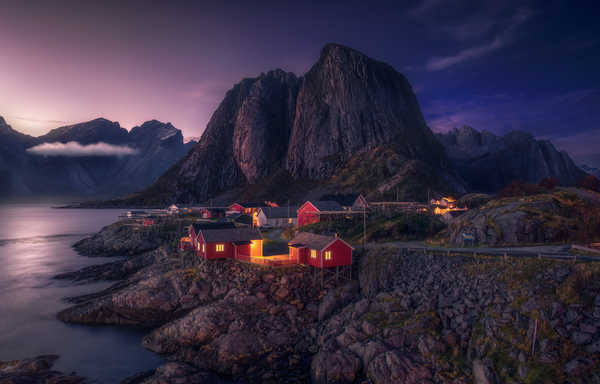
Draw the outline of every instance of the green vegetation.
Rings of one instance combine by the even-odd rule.
[[[366,238],[367,242],[378,241],[394,241],[423,240],[434,235],[443,229],[445,225],[438,216],[424,213],[403,212],[389,215],[373,213],[368,214],[366,225]],[[302,227],[300,230],[323,234],[330,233],[337,233],[347,241],[357,244],[361,243],[363,239],[363,215],[347,215],[349,216],[335,218]]]

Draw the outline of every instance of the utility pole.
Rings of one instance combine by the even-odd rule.
[[[363,249],[365,248],[366,244],[366,207],[363,207]]]

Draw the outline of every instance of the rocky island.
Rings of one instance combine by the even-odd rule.
[[[80,249],[105,254],[128,255],[111,263],[58,276],[75,280],[118,279],[112,287],[95,294],[67,299],[75,305],[57,314],[62,321],[81,324],[111,324],[146,327],[149,331],[142,343],[146,348],[166,356],[169,362],[155,370],[125,379],[124,383],[270,382],[309,383],[447,383],[558,382],[586,383],[599,382],[600,334],[597,324],[600,319],[600,267],[594,263],[477,256],[426,254],[391,248],[374,248],[357,252],[352,281],[328,281],[323,285],[303,266],[273,269],[229,260],[200,261],[193,252],[179,252],[164,242],[149,250],[132,241],[123,246],[118,234],[129,229],[116,223],[75,245]],[[113,241],[122,245],[115,251]]]

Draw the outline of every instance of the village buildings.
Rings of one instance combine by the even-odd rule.
[[[289,206],[285,207],[263,207],[258,210],[257,221],[257,227],[275,227],[279,228],[286,227],[293,227],[297,225],[297,214],[298,206]]]
[[[297,218],[298,226],[300,227],[322,221],[322,216],[334,214],[343,214],[345,210],[337,201],[307,201],[298,209]]]

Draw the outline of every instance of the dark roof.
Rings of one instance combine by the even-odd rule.
[[[264,203],[258,202],[245,202],[241,203],[235,203],[230,205],[238,204],[245,208],[255,208],[264,207],[265,205]]]
[[[259,230],[251,228],[234,228],[232,229],[210,229],[202,230],[202,236],[206,242],[248,242],[252,240],[259,240],[263,238]]]
[[[238,223],[249,225],[252,225],[252,217],[248,215],[244,214],[241,214],[234,217],[232,215],[233,220]]]
[[[336,239],[334,236],[328,236],[315,234],[307,232],[300,232],[289,242],[290,246],[303,247],[314,249],[321,250]]]
[[[267,218],[293,218],[297,217],[297,211],[299,207],[295,206],[291,206],[289,207],[262,207],[261,210]]]
[[[196,223],[192,224],[195,233],[198,234],[201,230],[214,229],[230,229],[235,228],[235,226],[233,222],[227,221],[220,221],[218,222],[206,222]]]
[[[334,201],[321,200],[319,201],[310,201],[310,203],[316,207],[319,211],[343,211],[343,208],[338,202]]]
[[[342,206],[345,207],[349,207],[353,205],[356,200],[359,196],[359,194],[328,194],[330,195],[325,195],[321,196],[320,200],[323,201],[334,201],[338,203]]]

